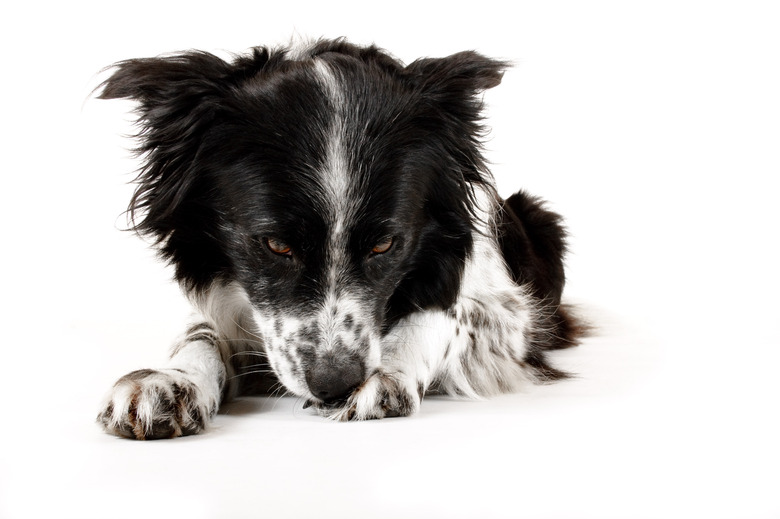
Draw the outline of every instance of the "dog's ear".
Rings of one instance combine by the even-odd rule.
[[[129,212],[135,230],[162,241],[172,229],[168,219],[179,207],[194,179],[188,174],[192,162],[196,156],[203,135],[213,117],[214,101],[220,94],[218,80],[228,74],[228,63],[208,53],[192,52],[168,57],[126,60],[113,65],[111,76],[101,85],[98,99],[129,99],[137,102],[138,146],[135,151],[144,158],[144,166],[137,180],[138,186],[130,205]],[[141,211],[146,213],[141,221],[135,220]]]
[[[222,108],[227,89],[262,69],[269,57],[265,48],[257,48],[252,55],[238,58],[231,64],[214,55],[196,51],[163,57],[122,61],[110,68],[111,75],[99,88],[97,97],[101,99],[128,99],[137,102],[138,145],[136,151],[143,159],[143,166],[136,180],[137,186],[128,210],[132,229],[152,239],[161,246],[160,253],[177,266],[177,277],[193,286],[209,281],[193,279],[190,274],[223,269],[216,242],[212,227],[217,224],[215,215],[206,214],[209,204],[202,203],[210,194],[209,186],[198,172],[199,153],[206,135]],[[196,266],[185,265],[193,258],[203,263]]]
[[[406,67],[406,72],[420,87],[423,93],[432,98],[448,104],[458,100],[466,100],[485,90],[495,87],[501,82],[505,69],[511,65],[507,62],[491,59],[473,51],[465,51],[443,58],[426,58],[415,61]]]
[[[507,62],[488,58],[472,51],[465,51],[443,58],[426,58],[413,62],[406,68],[405,73],[422,97],[421,106],[427,126],[433,128],[448,150],[451,157],[459,157],[465,162],[456,170],[469,183],[483,183],[485,171],[480,139],[484,134],[484,129],[481,125],[483,104],[480,93],[501,83],[505,69],[511,65]]]
[[[231,64],[210,53],[195,51],[157,58],[135,59],[120,62],[111,67],[112,75],[99,87],[99,99],[130,99],[137,103],[139,145],[136,150],[145,160],[144,168],[138,178],[138,187],[129,209],[135,229],[142,233],[155,234],[160,239],[165,238],[169,229],[164,225],[165,217],[171,214],[185,197],[185,191],[193,180],[188,173],[205,134],[221,105],[220,101],[233,85],[261,70],[270,57],[265,47],[256,47],[251,55],[238,58]],[[135,217],[141,211],[147,212],[142,222],[136,222]]]
[[[140,102],[143,115],[155,108],[185,99],[196,100],[212,89],[210,82],[214,77],[224,74],[226,62],[208,53],[193,52],[165,57],[125,60],[110,67],[112,74],[101,86],[99,98],[106,99],[128,98]]]

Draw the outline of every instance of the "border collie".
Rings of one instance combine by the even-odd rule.
[[[153,240],[162,257],[175,266],[176,278],[196,309],[196,316],[162,367],[128,373],[114,385],[97,419],[109,432],[130,438],[154,439],[196,434],[207,426],[223,400],[252,391],[283,388],[323,416],[336,420],[362,420],[414,414],[428,391],[475,398],[515,390],[528,382],[547,382],[567,376],[547,363],[545,352],[577,343],[578,325],[563,305],[565,235],[559,216],[522,191],[503,201],[497,194],[481,150],[481,92],[499,84],[507,64],[469,51],[438,59],[420,59],[406,66],[376,46],[360,47],[341,40],[321,40],[304,47],[258,48],[228,61],[200,51],[118,62],[99,89],[99,99],[131,99],[137,103],[139,155],[144,159],[128,214],[134,230]]]

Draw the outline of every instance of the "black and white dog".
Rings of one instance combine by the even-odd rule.
[[[177,279],[197,310],[197,317],[174,348],[170,360],[159,369],[134,371],[116,382],[98,418],[108,431],[131,438],[154,439],[199,433],[208,424],[223,399],[280,384],[326,417],[338,420],[361,420],[414,414],[429,390],[472,398],[515,390],[526,382],[550,381],[566,376],[546,363],[545,351],[575,344],[579,327],[560,304],[564,280],[564,235],[559,216],[545,209],[540,201],[521,192],[501,201],[481,155],[481,92],[499,84],[507,64],[468,51],[439,59],[420,59],[407,66],[375,47],[359,47],[342,40],[322,40],[304,47],[258,48],[229,62],[202,51],[119,62],[101,88],[101,99],[128,98],[137,102],[140,147],[144,162],[129,209],[136,231],[155,240],[161,255],[175,266]]]

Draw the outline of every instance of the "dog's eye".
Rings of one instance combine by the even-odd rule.
[[[274,238],[266,238],[265,241],[266,245],[271,252],[278,255],[288,257],[292,257],[292,250],[290,246],[285,243]]]
[[[374,255],[383,254],[387,252],[392,248],[394,241],[392,237],[386,237],[376,244],[372,249],[371,254]]]

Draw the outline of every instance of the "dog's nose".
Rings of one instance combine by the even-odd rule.
[[[359,358],[348,356],[338,356],[330,354],[325,354],[317,360],[312,368],[306,372],[306,380],[310,390],[314,396],[326,402],[336,401],[346,396],[362,382],[364,377],[364,371],[362,363]]]

